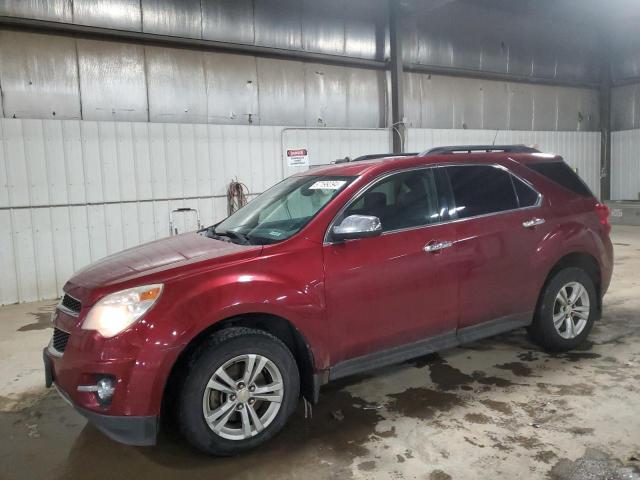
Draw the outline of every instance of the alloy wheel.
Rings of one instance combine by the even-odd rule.
[[[220,437],[231,440],[244,440],[259,434],[273,422],[279,412],[284,394],[284,385],[281,373],[276,364],[263,355],[248,354],[235,357],[223,364],[210,378],[205,388],[203,398],[203,416],[209,428]]]
[[[572,339],[580,335],[586,326],[589,318],[590,306],[588,291],[580,282],[571,282],[564,285],[559,291],[555,300],[553,312],[553,322],[557,332],[563,338],[568,339]]]

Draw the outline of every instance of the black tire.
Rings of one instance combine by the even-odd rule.
[[[241,327],[233,327],[216,333],[193,353],[188,364],[186,375],[179,393],[178,410],[178,423],[183,436],[195,447],[205,453],[218,456],[227,456],[236,455],[255,448],[269,440],[279,432],[295,409],[299,398],[300,384],[299,373],[295,359],[284,343],[274,336],[260,330]],[[269,425],[260,432],[249,438],[243,439],[232,439],[224,438],[212,430],[205,420],[203,409],[203,400],[207,383],[216,370],[235,357],[248,354],[261,355],[274,363],[281,375],[284,388],[279,410]]]
[[[570,267],[558,271],[544,286],[532,324],[527,330],[533,340],[546,350],[552,352],[561,352],[574,349],[584,342],[592,328],[598,312],[598,301],[596,289],[592,279],[584,270],[574,267]],[[553,317],[556,306],[556,298],[563,287],[575,281],[582,285],[588,294],[589,304],[589,310],[585,325],[581,332],[573,338],[564,338],[554,325]],[[565,324],[560,330],[567,329]]]

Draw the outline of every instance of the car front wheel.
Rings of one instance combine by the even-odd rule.
[[[254,448],[267,441],[280,431],[295,408],[299,395],[299,375],[295,359],[287,347],[278,338],[259,330],[237,327],[218,332],[192,356],[180,396],[179,409],[179,420],[181,431],[190,443],[205,453],[222,456],[235,455]]]

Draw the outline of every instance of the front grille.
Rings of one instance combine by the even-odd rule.
[[[52,342],[52,346],[56,351],[61,353],[65,351],[70,335],[70,334],[61,330],[55,327],[54,330]]]
[[[65,294],[62,300],[61,305],[68,310],[76,314],[80,313],[81,307],[81,302],[67,294]]]

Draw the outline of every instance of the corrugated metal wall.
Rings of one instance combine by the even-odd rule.
[[[405,75],[405,114],[408,119],[409,126],[427,128],[528,130],[547,131],[595,131],[599,129],[599,111],[598,94],[596,90],[505,82],[409,73]]]
[[[407,63],[452,67],[463,70],[494,72],[561,80],[597,81],[599,74],[599,57],[593,53],[599,51],[599,40],[596,30],[560,17],[554,18],[532,8],[526,15],[514,8],[510,10],[488,8],[485,2],[456,1],[421,15],[414,15],[407,19],[404,36],[404,55]],[[417,1],[417,8],[426,3]],[[507,3],[529,3],[512,1]]]
[[[373,59],[388,58],[389,42],[386,28],[387,0],[208,0],[0,0],[0,14],[157,34],[161,34]],[[420,0],[403,2],[406,17],[402,27],[405,61],[409,63],[512,74],[568,81],[595,81],[599,74],[598,59],[592,54],[598,50],[599,42],[596,29],[531,10],[525,15],[515,9],[488,8],[477,2],[450,2],[434,10]]]
[[[0,119],[0,226],[0,269],[3,273],[0,282],[0,304],[56,297],[65,281],[79,268],[108,254],[167,235],[169,209],[187,206],[198,208],[206,225],[226,217],[226,185],[235,176],[247,185],[252,195],[261,192],[281,179],[284,174],[283,145],[308,148],[312,159],[325,164],[341,156],[355,156],[373,149],[388,150],[388,130],[359,130],[351,131],[288,129],[281,127],[154,123]],[[179,226],[180,232],[194,225],[183,218]]]
[[[516,144],[537,145],[541,151],[560,154],[568,164],[578,169],[578,173],[596,195],[600,193],[600,142],[601,136],[599,132],[555,132],[533,131],[499,131],[496,137],[496,131],[478,130],[413,129],[408,129],[406,151],[424,151],[436,146],[474,144],[490,144],[494,142],[498,144]]]
[[[620,131],[612,133],[612,149],[611,153],[612,163],[611,200],[640,200],[640,129]]]
[[[3,115],[8,118],[38,118],[196,123],[349,127],[380,127],[385,125],[386,83],[385,72],[229,54],[145,46],[124,43],[77,39],[59,36],[0,30],[0,83]]]
[[[612,88],[611,125],[613,131],[637,129],[640,128],[640,84],[631,84],[623,86]]]
[[[2,114],[8,118],[36,118],[256,125],[282,125],[316,127],[376,128],[387,126],[389,107],[387,74],[378,71],[221,53],[205,52],[0,30],[0,88],[2,92]],[[447,77],[406,72],[404,101],[408,125],[420,128],[506,129],[564,131],[596,131],[600,127],[597,90]]]
[[[326,165],[338,159],[348,157],[353,158],[373,152],[385,153],[392,150],[390,131],[386,129],[335,129],[317,128],[311,129],[285,128],[282,133],[282,151],[304,148],[308,150],[310,166]],[[288,167],[283,157],[283,169],[285,177],[297,172],[300,167]]]

